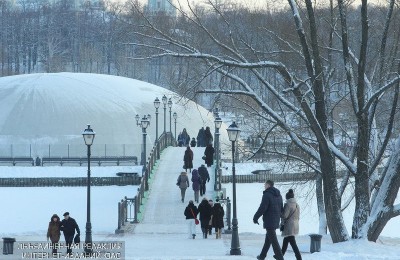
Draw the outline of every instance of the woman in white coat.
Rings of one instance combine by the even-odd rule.
[[[295,237],[299,232],[299,223],[300,209],[294,197],[294,193],[291,188],[286,195],[286,201],[283,212],[281,218],[281,227],[282,235],[284,238],[282,246],[282,254],[284,255],[287,249],[289,242],[295,254],[297,260],[301,260],[302,258],[296,242]]]

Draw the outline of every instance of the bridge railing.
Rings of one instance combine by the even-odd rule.
[[[143,199],[145,198],[145,192],[149,190],[149,181],[151,178],[151,174],[156,164],[156,162],[160,157],[161,152],[166,148],[170,146],[176,146],[177,144],[175,139],[171,132],[167,132],[162,134],[156,142],[153,147],[149,155],[148,159],[143,167],[141,181],[137,191],[137,195],[133,198],[129,199],[126,197],[118,203],[118,226],[115,232],[117,233],[121,233],[126,222],[139,223],[139,219],[140,207],[143,203]]]

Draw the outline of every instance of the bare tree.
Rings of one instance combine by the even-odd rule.
[[[334,243],[350,239],[342,215],[342,196],[350,178],[354,178],[355,184],[354,196],[356,205],[351,237],[356,238],[366,237],[374,242],[389,219],[400,214],[400,205],[393,204],[400,185],[396,164],[399,159],[398,144],[395,148],[383,174],[379,175],[376,170],[382,157],[388,150],[397,105],[400,76],[394,65],[381,70],[378,82],[373,80],[374,66],[367,66],[375,55],[381,55],[381,61],[387,59],[384,48],[375,48],[386,44],[389,33],[391,39],[396,38],[394,29],[390,29],[391,15],[395,7],[391,3],[387,7],[388,14],[384,19],[386,26],[379,43],[369,36],[368,3],[363,0],[359,9],[353,9],[340,0],[335,5],[331,0],[330,7],[321,9],[310,0],[298,1],[288,0],[293,20],[286,35],[263,23],[263,17],[251,33],[246,31],[240,18],[241,12],[219,10],[213,2],[208,1],[218,15],[213,21],[207,12],[201,12],[189,5],[189,12],[178,8],[181,18],[175,29],[165,28],[143,13],[141,26],[133,29],[140,40],[135,42],[136,47],[151,50],[140,58],[155,58],[173,57],[193,61],[202,72],[188,87],[189,93],[221,94],[253,107],[246,99],[250,98],[257,104],[264,118],[280,128],[310,160],[320,178],[326,216],[328,228]],[[347,111],[357,132],[350,136],[354,143],[353,151],[347,153],[336,144],[335,135],[345,130],[340,125],[336,111],[345,104],[349,104],[353,111]],[[375,116],[383,97],[391,98],[390,111],[386,115],[386,132],[380,145],[371,141],[375,133],[371,130],[377,128]],[[349,34],[348,13],[353,18],[352,25],[359,23],[360,33]],[[221,80],[205,87],[201,83],[216,74]],[[348,169],[345,177],[338,180],[338,163]],[[259,28],[265,31],[260,40],[254,41],[252,37]],[[299,122],[308,128],[299,130],[294,121]],[[271,106],[271,96],[277,106]],[[266,91],[267,95],[261,95],[260,90]],[[343,98],[333,97],[335,92]],[[173,34],[179,29],[180,35]],[[295,31],[297,39],[292,36]],[[331,16],[326,15],[328,9]]]

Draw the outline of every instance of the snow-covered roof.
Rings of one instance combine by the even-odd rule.
[[[137,80],[122,77],[98,74],[76,73],[42,73],[4,77],[0,78],[0,140],[5,147],[12,144],[12,148],[2,152],[0,156],[4,156],[12,150],[14,156],[21,155],[17,150],[23,148],[25,155],[31,150],[32,157],[47,155],[48,146],[51,145],[51,155],[66,156],[67,144],[72,157],[77,150],[84,154],[86,148],[81,134],[89,123],[96,133],[92,155],[104,155],[106,150],[107,155],[121,155],[123,149],[127,156],[132,154],[131,149],[140,159],[140,152],[142,140],[142,130],[136,124],[135,115],[151,115],[151,125],[147,128],[148,138],[147,152],[155,141],[155,110],[153,102],[156,97],[161,99],[164,94],[174,101],[172,112],[177,112],[177,134],[185,127],[190,136],[196,137],[199,129],[203,126],[214,128],[214,117],[206,109],[190,101],[184,101],[175,93],[155,85]],[[163,131],[164,115],[163,103],[159,109],[158,127],[160,135]],[[169,132],[169,108],[167,106],[167,128]],[[59,154],[54,151],[55,147],[66,150]],[[174,119],[172,119],[172,132],[174,132]],[[113,152],[114,147],[119,152]],[[96,152],[96,145],[100,151]]]

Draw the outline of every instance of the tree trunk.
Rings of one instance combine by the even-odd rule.
[[[341,213],[341,200],[338,191],[337,184],[336,171],[334,167],[334,162],[335,158],[330,151],[326,152],[321,150],[321,145],[320,147],[321,163],[321,167],[323,182],[324,183],[323,188],[325,207],[326,213],[327,223],[330,233],[332,240],[335,243],[347,241],[349,238],[344,222],[343,217]]]
[[[357,156],[357,172],[355,176],[355,203],[356,201],[352,230],[352,238],[362,238],[362,227],[367,221],[370,211],[369,177],[369,154],[370,136],[369,125],[368,110],[363,112],[365,104],[366,94],[365,73],[366,57],[367,53],[368,35],[367,0],[362,0],[361,14],[362,32],[362,37],[358,67],[358,80],[357,91],[358,109],[359,113],[357,114],[358,132],[358,137],[357,141],[358,145]]]
[[[319,234],[323,235],[327,234],[327,227],[326,214],[324,201],[323,190],[323,185],[322,178],[321,174],[317,174],[316,183],[316,194],[318,210],[319,218]]]

